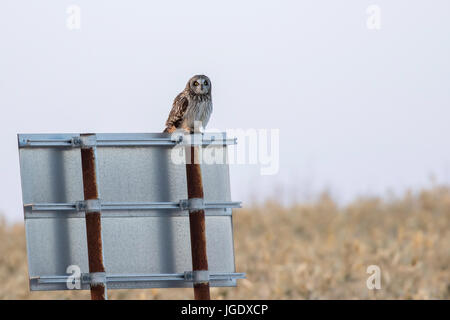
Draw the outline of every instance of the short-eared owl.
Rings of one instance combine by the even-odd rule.
[[[174,100],[172,109],[166,122],[166,127],[164,131],[170,133],[180,128],[190,132],[191,133],[200,128],[195,128],[195,122],[199,123],[200,121],[202,128],[206,127],[212,112],[211,83],[210,79],[204,75],[194,75],[188,82],[185,88]]]

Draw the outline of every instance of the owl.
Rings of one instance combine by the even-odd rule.
[[[205,128],[210,118],[212,112],[211,81],[206,75],[194,75],[188,82],[185,88],[174,100],[173,105],[167,120],[164,132],[172,133],[177,129],[182,129],[190,133],[200,130],[198,124],[201,124],[201,127]]]

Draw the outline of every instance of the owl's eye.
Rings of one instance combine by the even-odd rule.
[[[208,85],[208,81],[204,81],[204,85],[207,86]]]
[[[194,83],[194,86],[198,86],[199,84],[198,80],[197,82],[196,80]]]

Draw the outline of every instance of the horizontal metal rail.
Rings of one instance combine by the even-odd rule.
[[[128,147],[161,146],[175,146],[184,142],[181,135],[179,140],[172,140],[171,137],[163,138],[153,137],[155,138],[145,138],[141,137],[131,138],[97,138],[96,146],[103,147]],[[19,135],[19,148],[36,147],[73,147],[71,148],[81,147],[82,142],[79,136],[52,138],[24,137]],[[204,146],[211,145],[232,145],[237,143],[237,138],[225,139],[218,139],[212,135],[209,138],[204,137],[194,138],[194,141],[199,141],[199,144]]]
[[[112,211],[135,210],[163,210],[168,209],[177,210],[189,210],[189,207],[185,207],[184,200],[177,202],[101,202],[101,211]],[[71,203],[44,203],[26,204],[25,207],[30,207],[32,212],[45,211],[84,211],[83,200]],[[204,205],[205,209],[216,209],[239,208],[241,207],[241,202],[206,202]]]
[[[186,273],[176,273],[172,274],[106,274],[106,283],[142,282],[172,281],[177,282],[191,282],[193,281],[186,277]],[[210,273],[209,276],[210,281],[229,281],[237,279],[246,279],[245,273]],[[41,284],[52,284],[67,283],[67,281],[73,281],[73,276],[58,276],[42,276],[34,278]],[[90,279],[89,274],[82,274],[80,279],[82,284],[90,283]]]
[[[100,209],[103,218],[120,218],[127,217],[131,218],[148,217],[180,217],[189,216],[189,209],[184,202],[185,200],[178,202],[140,202],[132,203],[110,202],[100,203]],[[24,211],[25,219],[70,218],[81,218],[85,217],[86,208],[81,200],[73,203],[43,203],[29,204],[24,206]],[[211,202],[204,204],[206,210],[205,212],[206,216],[232,216],[231,208],[241,208],[241,202]]]

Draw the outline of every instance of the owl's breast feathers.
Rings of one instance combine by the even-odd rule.
[[[183,91],[175,98],[172,109],[166,122],[166,128],[163,132],[172,132],[179,128],[182,128],[194,132],[194,126],[196,121],[200,121],[205,128],[212,112],[212,100],[210,94],[204,95],[196,95],[189,92]]]

